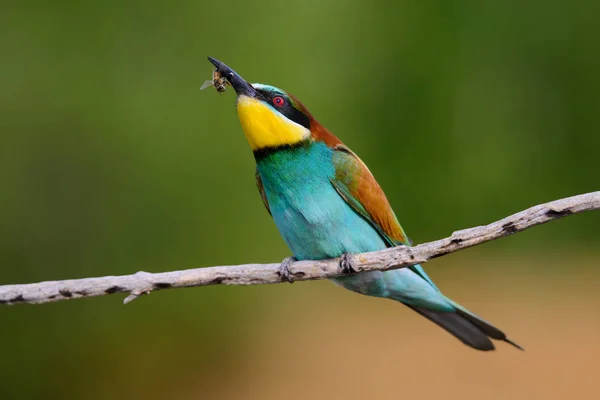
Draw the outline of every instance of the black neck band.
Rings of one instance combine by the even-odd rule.
[[[309,147],[312,142],[310,138],[292,144],[288,144],[276,146],[271,146],[265,147],[258,149],[253,152],[255,159],[257,162],[274,153],[281,151],[291,150],[296,149]]]

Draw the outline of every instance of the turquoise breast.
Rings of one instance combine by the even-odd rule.
[[[334,188],[330,180],[335,174],[332,158],[333,150],[321,142],[310,142],[303,146],[281,149],[257,158],[257,168],[262,180],[265,192],[273,218],[281,234],[297,259],[323,259],[337,257],[344,253],[356,253],[379,250],[387,247],[376,230],[347,204]]]

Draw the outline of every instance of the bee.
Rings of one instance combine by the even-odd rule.
[[[218,93],[225,93],[227,86],[230,86],[230,83],[217,71],[219,70],[214,70],[212,80],[206,80],[199,90],[203,90],[210,86],[214,87]]]

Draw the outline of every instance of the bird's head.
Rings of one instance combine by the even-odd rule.
[[[282,90],[272,86],[257,83],[251,84],[244,80],[240,75],[223,63],[213,58],[209,57],[219,74],[229,82],[237,94],[237,112],[245,135],[254,153],[286,146],[292,146],[310,140],[322,140],[332,146],[341,142],[314,119],[307,109],[292,95]]]

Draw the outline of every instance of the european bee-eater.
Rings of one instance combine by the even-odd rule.
[[[276,87],[257,83],[251,84],[222,62],[209,57],[218,75],[228,80],[237,95],[237,111],[239,119],[256,161],[256,182],[264,204],[294,256],[283,263],[283,275],[290,260],[314,260],[342,257],[341,267],[346,272],[351,272],[347,254],[375,251],[388,247],[410,244],[383,191],[365,164],[335,136],[322,126],[294,96]],[[388,298],[402,303],[446,330],[467,345],[479,350],[493,350],[494,346],[490,338],[507,342],[517,347],[521,347],[509,340],[503,332],[451,300],[438,289],[419,264],[411,267],[382,272],[378,271],[344,275],[332,280],[346,289],[369,296]]]

